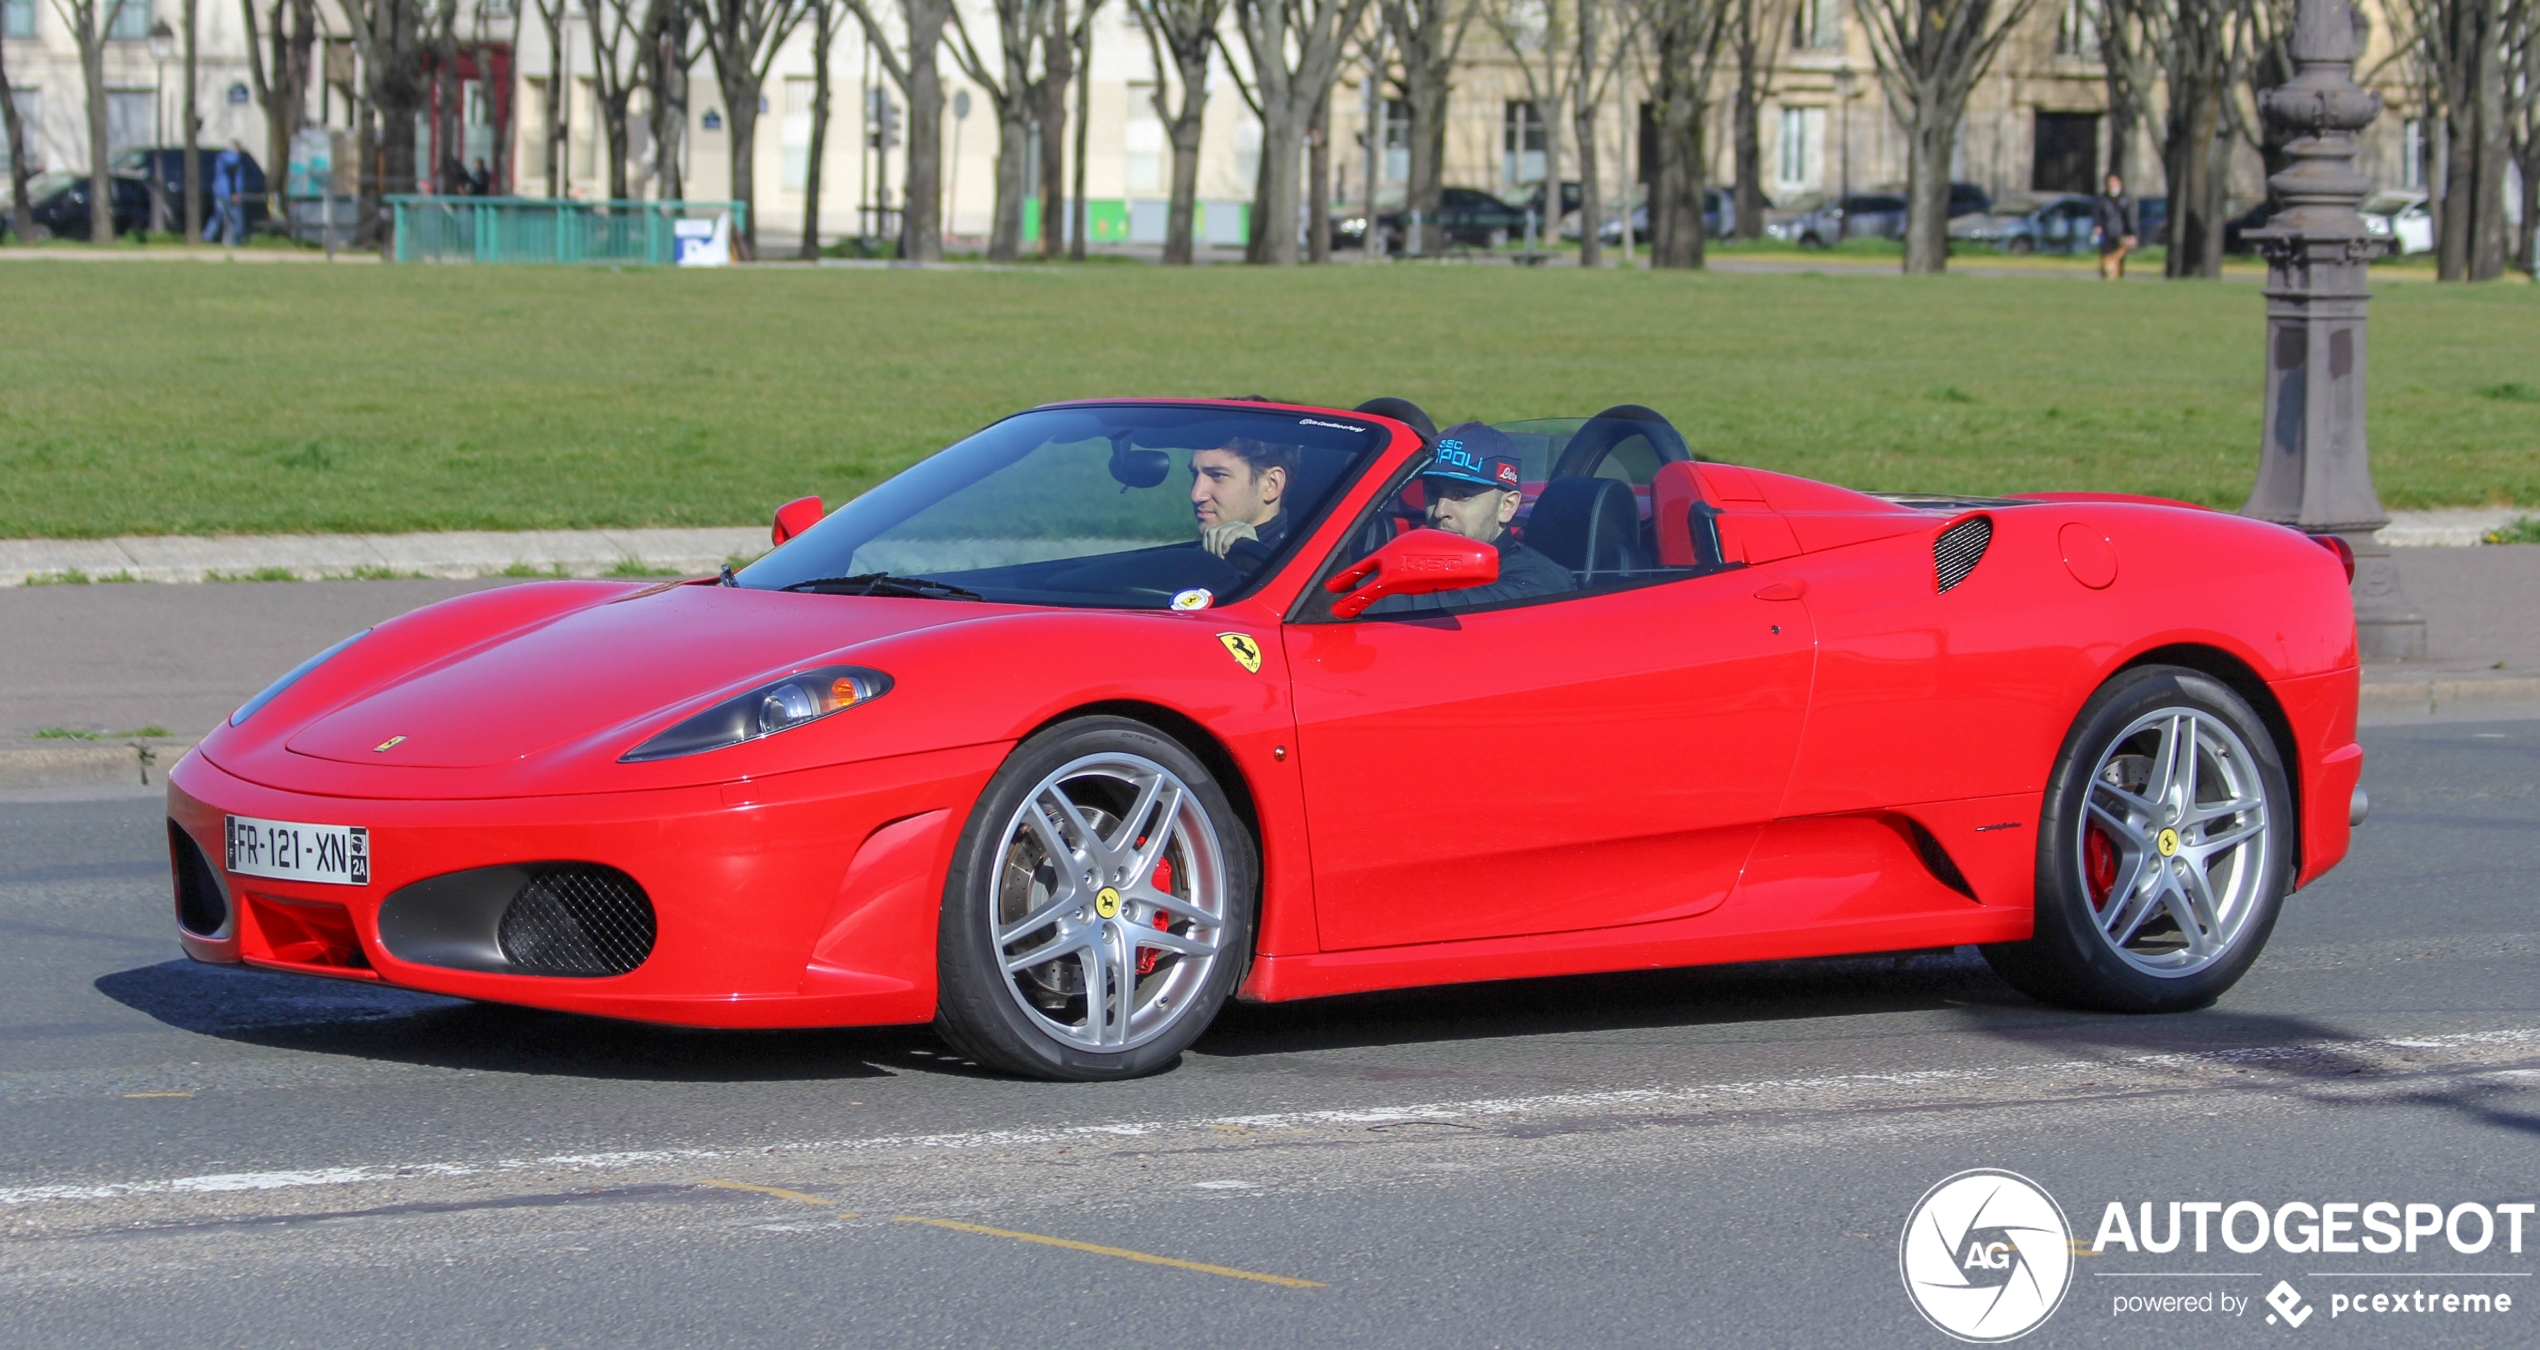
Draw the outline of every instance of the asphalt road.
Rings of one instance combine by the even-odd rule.
[[[2376,813],[2346,866],[2294,900],[2255,973],[2212,1011],[2150,1020],[2072,1014],[2027,1003],[1963,953],[1533,982],[1232,1011],[1175,1072],[1130,1084],[1058,1086],[983,1077],[918,1030],[724,1034],[635,1027],[186,963],[170,937],[162,823],[148,798],[0,802],[0,1343],[12,1346],[1291,1345],[1951,1345],[1912,1310],[1898,1276],[1898,1237],[1918,1196],[1964,1168],[2011,1168],[2049,1190],[2086,1244],[2112,1202],[2529,1203],[2540,1149],[2539,720],[2381,728],[2366,732]],[[2518,1251],[2455,1252],[2438,1236],[2392,1256],[2117,1250],[2080,1257],[2064,1304],[2025,1344],[2150,1346],[2272,1343],[2265,1296],[2281,1279],[2309,1309],[2299,1342],[2488,1346],[2540,1343],[2540,1218]],[[2508,1294],[2511,1313],[2329,1314],[2336,1295]],[[2175,1294],[2239,1304],[2240,1312],[2117,1313],[2119,1297]]]

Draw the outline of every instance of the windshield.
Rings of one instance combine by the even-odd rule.
[[[1373,421],[1340,415],[1192,406],[1108,405],[1042,409],[1000,422],[889,479],[737,575],[739,585],[762,589],[874,591],[873,574],[935,584],[916,593],[962,592],[996,602],[1145,609],[1206,607],[1236,597],[1273,572],[1326,506],[1387,441],[1388,432]]]

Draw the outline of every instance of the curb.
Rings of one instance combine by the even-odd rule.
[[[130,536],[90,540],[0,539],[0,587],[92,581],[202,582],[207,580],[426,577],[463,579],[506,574],[583,576],[712,573],[731,558],[751,559],[768,549],[768,532],[760,527],[625,530],[249,536]]]
[[[2506,706],[2540,706],[2540,677],[2514,676],[2484,678],[2431,674],[2367,678],[2360,689],[2359,712],[2367,714],[2410,714],[2430,716],[2469,709]]]
[[[166,772],[191,749],[193,742],[82,743],[0,748],[0,789],[117,785],[157,786],[164,783]]]

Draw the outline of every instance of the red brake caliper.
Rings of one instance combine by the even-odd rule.
[[[1162,953],[1160,949],[1142,946],[1138,952],[1137,972],[1140,976],[1152,973]],[[1159,892],[1170,893],[1172,874],[1170,860],[1162,860],[1151,880],[1154,887]],[[1169,931],[1170,916],[1159,908],[1153,918],[1153,926],[1160,931]]]
[[[2094,908],[2104,908],[2110,897],[2116,879],[2117,865],[2117,851],[2103,831],[2094,825],[2086,829],[2084,841],[2084,860],[2085,876]]]

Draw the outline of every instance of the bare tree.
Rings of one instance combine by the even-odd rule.
[[[693,41],[696,13],[691,0],[650,0],[644,27],[645,70],[656,199],[677,200],[684,199],[684,151],[689,102],[689,76],[695,60]]]
[[[2445,280],[2493,280],[2502,273],[2505,255],[2503,200],[2510,136],[2505,120],[2508,0],[2402,0],[2396,5],[2416,68],[2416,82],[2431,111],[2441,118],[2446,142],[2437,226],[2437,275]]]
[[[1761,127],[1762,109],[1773,93],[1773,76],[1779,65],[1781,48],[1790,27],[1786,0],[1730,0],[1726,38],[1738,70],[1732,105],[1733,174],[1735,187],[1734,237],[1753,240],[1763,235],[1765,199],[1762,187]]]
[[[635,93],[644,87],[646,75],[644,21],[647,13],[638,7],[638,0],[582,0],[591,58],[595,113],[599,121],[607,159],[607,191],[610,201],[631,199],[629,168],[632,155],[632,104]],[[835,0],[809,0],[817,5]]]
[[[1719,0],[1652,0],[1646,18],[1657,63],[1653,103],[1658,141],[1658,179],[1651,198],[1651,264],[1661,268],[1699,268],[1704,265],[1705,239],[1703,211],[1708,164],[1707,109],[1732,5]]]
[[[371,170],[363,175],[362,190],[364,230],[375,227],[382,195],[413,192],[416,182],[416,113],[423,104],[423,78],[431,33],[425,0],[340,0],[352,27],[355,46],[361,58],[367,111],[377,127]],[[391,242],[381,233],[383,248]]]
[[[993,213],[987,258],[992,262],[1014,262],[1020,255],[1022,203],[1031,186],[1027,177],[1031,133],[1036,101],[1033,55],[1039,45],[1048,7],[1057,0],[995,0],[999,31],[999,62],[994,71],[978,50],[957,7],[951,16],[957,40],[954,56],[970,79],[987,94],[998,119],[999,141]]]
[[[1226,10],[1226,0],[1127,0],[1149,43],[1157,79],[1150,96],[1157,118],[1165,124],[1172,153],[1171,179],[1163,262],[1174,266],[1193,263],[1196,185],[1203,120],[1208,97],[1208,66]],[[1168,102],[1168,91],[1178,95],[1178,102]]]
[[[1313,112],[1308,128],[1307,211],[1307,262],[1319,264],[1331,262],[1331,200],[1332,196],[1331,113],[1335,85],[1327,85]]]
[[[1088,223],[1086,189],[1091,93],[1091,51],[1095,20],[1104,0],[1086,0],[1071,37],[1076,78],[1074,137],[1072,160],[1073,185],[1069,223],[1069,257],[1076,262],[1085,260]]]
[[[813,20],[814,94],[804,192],[804,212],[798,257],[807,262],[820,256],[820,210],[826,135],[831,114],[831,60],[836,31],[843,16],[841,0],[804,0]]]
[[[200,244],[203,230],[203,175],[200,161],[199,66],[199,42],[200,20],[198,0],[183,0],[183,50],[182,111],[184,122],[182,137],[185,238],[188,245]],[[19,199],[23,201],[24,185],[19,183]]]
[[[2506,58],[2507,124],[2508,139],[2520,181],[2519,232],[2512,246],[2517,266],[2528,273],[2540,274],[2540,0],[2522,0],[2514,6],[2507,28]]]
[[[1629,56],[1636,27],[1635,15],[1619,5],[1609,14],[1601,6],[1604,0],[1574,0],[1575,64],[1571,73],[1571,112],[1580,165],[1580,266],[1602,266],[1603,187],[1597,128],[1607,93]],[[1604,31],[1608,17],[1616,22],[1609,39]]]
[[[569,80],[565,22],[573,0],[534,0],[547,50],[548,63],[543,98],[544,119],[542,154],[546,197],[553,199],[566,195],[566,175],[564,160],[569,112],[568,91]],[[600,25],[595,16],[590,24],[595,47],[599,41]]]
[[[701,0],[702,28],[725,107],[732,198],[743,204],[745,218],[739,241],[749,257],[755,258],[758,212],[755,197],[755,136],[767,74],[781,46],[805,13],[797,0]]]
[[[1400,80],[1409,121],[1407,208],[1420,213],[1424,222],[1419,246],[1422,252],[1436,252],[1444,243],[1436,220],[1442,204],[1444,156],[1450,86],[1466,34],[1486,6],[1473,0],[1380,0],[1378,12],[1402,67]]]
[[[2006,36],[2031,12],[2036,0],[1853,0],[1866,27],[1888,105],[1908,141],[1908,211],[1903,270],[1910,274],[1939,272],[1946,268],[1950,160],[1970,92],[1990,67]]]
[[[1246,261],[1274,265],[1297,264],[1301,187],[1301,151],[1315,109],[1334,81],[1345,45],[1364,20],[1369,0],[1235,0],[1235,19],[1255,71],[1251,98],[1259,109],[1263,135]]]
[[[4,58],[0,58],[0,128],[4,128],[9,144],[9,172],[13,191],[11,227],[15,240],[21,245],[28,243],[33,234],[32,204],[29,199],[30,167],[26,142],[26,128],[20,115],[6,71]]]
[[[947,24],[954,20],[953,0],[899,0],[898,8],[906,36],[906,59],[894,49],[866,0],[846,0],[865,31],[870,48],[907,101],[905,194],[899,257],[912,261],[940,261],[942,254],[942,128],[944,97],[938,60]]]
[[[2228,165],[2236,112],[2234,98],[2247,60],[2248,0],[2169,0],[2167,32],[2163,36],[2163,78],[2167,95],[2163,156],[2169,201],[2165,274],[2172,278],[2219,278],[2228,205]]]
[[[272,0],[269,21],[261,31],[255,0],[240,0],[245,24],[253,95],[265,115],[268,210],[277,218],[286,180],[278,170],[289,162],[291,140],[305,124],[306,96],[312,80],[313,57],[321,26],[314,0]],[[269,42],[270,54],[261,49]]]
[[[1044,7],[1045,28],[1042,34],[1041,76],[1032,85],[1032,103],[1039,142],[1039,255],[1052,262],[1063,256],[1065,244],[1062,220],[1066,210],[1066,139],[1069,97],[1076,73],[1077,46],[1070,31],[1068,0],[1049,0]]]
[[[2102,63],[2107,102],[2108,154],[2105,173],[2132,180],[2131,150],[2149,113],[2160,74],[2158,56],[2167,31],[2169,10],[2167,0],[2098,0],[2086,8]]]
[[[109,148],[107,103],[103,56],[108,31],[115,25],[127,4],[143,0],[103,0],[103,9],[100,0],[54,0],[56,11],[74,38],[85,84],[90,166],[90,241],[109,244],[113,238],[111,178],[108,162]]]
[[[1484,16],[1519,73],[1530,104],[1545,130],[1544,217],[1540,225],[1545,238],[1557,238],[1562,217],[1560,188],[1564,181],[1560,111],[1571,101],[1571,87],[1577,68],[1572,55],[1567,15],[1562,0],[1482,0]]]

